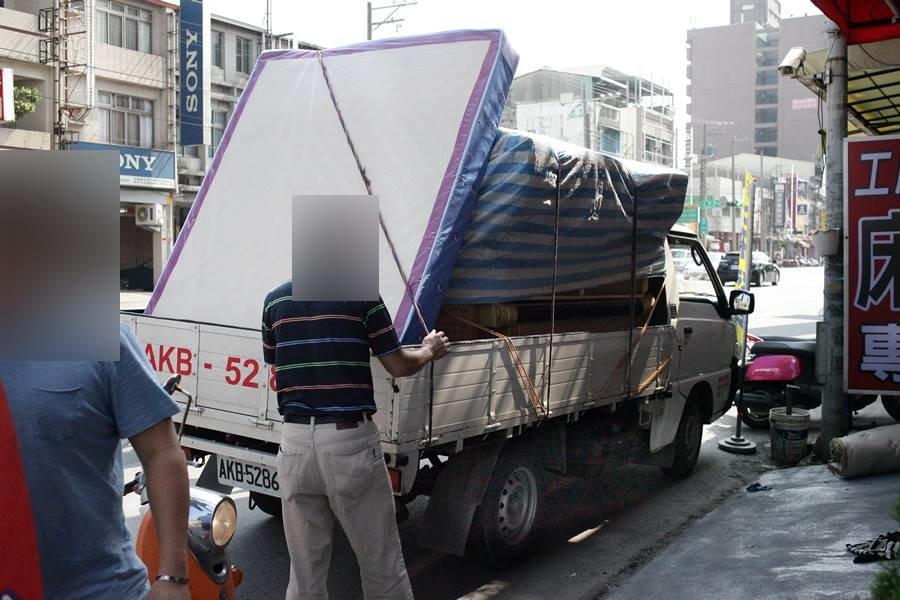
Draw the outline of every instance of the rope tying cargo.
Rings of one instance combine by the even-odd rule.
[[[524,366],[516,348],[511,339],[507,336],[463,317],[456,315],[449,315],[453,318],[465,324],[502,340],[506,345],[527,396],[538,417],[543,417],[547,416],[547,412],[541,402],[539,396],[533,383]]]
[[[328,91],[351,152],[368,194],[374,196],[372,185],[355,147],[337,101],[332,85],[328,76],[327,68],[324,62],[323,54],[320,50],[317,54],[318,59]],[[409,298],[424,332],[424,336],[428,334],[429,329],[423,316],[410,286],[408,278],[402,266],[393,241],[386,227],[383,217],[379,209],[379,224],[387,242]]]

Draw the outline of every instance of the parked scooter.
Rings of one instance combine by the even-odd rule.
[[[752,356],[746,367],[743,388],[743,408],[741,415],[743,422],[753,429],[769,429],[769,409],[784,405],[787,386],[792,385],[800,388],[794,393],[793,404],[799,408],[812,409],[821,405],[822,385],[815,380],[816,341],[786,337],[772,337],[755,341],[750,350]],[[891,417],[900,422],[900,398],[893,396],[881,396],[883,406]],[[851,411],[857,411],[877,401],[878,395],[852,395],[849,399]]]
[[[242,582],[242,573],[236,565],[232,565],[225,550],[233,537],[236,527],[237,510],[233,499],[192,486],[190,493],[188,526],[187,559],[190,597],[194,600],[234,600],[235,589]],[[148,510],[144,515],[140,524],[135,545],[136,553],[146,566],[151,583],[159,571],[159,546],[152,512]],[[134,479],[125,485],[123,494],[136,493],[140,495],[142,504],[148,503],[145,479],[142,473],[137,473]],[[192,399],[190,395],[179,387],[180,375],[170,379],[164,387],[170,394],[179,391],[188,397],[188,410]]]

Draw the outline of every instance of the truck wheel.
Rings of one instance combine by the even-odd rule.
[[[671,466],[662,468],[664,473],[673,478],[685,478],[691,475],[698,459],[702,440],[702,429],[703,425],[699,403],[694,400],[693,394],[685,404],[674,442],[675,448],[675,457]]]
[[[900,421],[900,397],[882,395],[881,399],[883,407],[890,416],[896,421]]]
[[[535,537],[542,507],[545,475],[535,455],[521,447],[504,450],[495,467],[481,503],[475,513],[468,543],[470,553],[496,567],[503,567],[511,565],[527,552]]]
[[[255,492],[250,492],[249,500],[252,507],[256,508],[269,515],[280,519],[282,516],[282,506],[280,497],[271,496]]]

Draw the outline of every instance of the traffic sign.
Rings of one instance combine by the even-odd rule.
[[[719,199],[709,197],[709,198],[702,200],[700,204],[700,208],[720,208],[721,204]]]
[[[708,221],[707,217],[701,217],[700,220],[700,229],[699,233],[702,237],[703,236],[707,235],[708,231]]]
[[[695,206],[685,206],[681,215],[678,220],[679,223],[696,223],[699,218],[699,208]]]

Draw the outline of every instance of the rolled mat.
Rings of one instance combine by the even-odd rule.
[[[884,426],[854,433],[847,436],[832,439],[830,446],[830,460],[827,468],[844,479],[888,472],[900,471],[900,424],[896,425]]]

